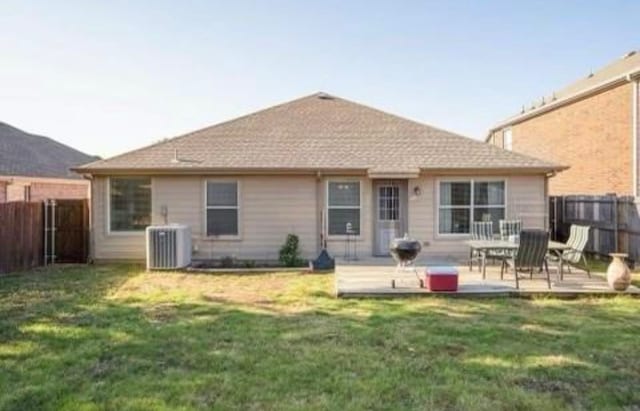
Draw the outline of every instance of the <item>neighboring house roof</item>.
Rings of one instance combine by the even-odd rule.
[[[504,120],[495,125],[489,132],[488,139],[493,131],[520,122],[576,100],[631,80],[640,76],[640,50],[628,52],[620,58],[600,69],[558,91],[556,91],[535,102],[529,107],[524,107],[520,113]]]
[[[95,160],[99,157],[90,156],[77,150],[46,137],[30,134],[0,121],[0,176],[23,176],[65,178],[81,178],[69,168],[76,166]]]
[[[110,173],[126,171],[149,172],[180,172],[246,170],[262,171],[279,170],[363,170],[380,175],[387,174],[417,174],[420,170],[483,169],[533,170],[544,172],[563,169],[558,165],[505,150],[440,129],[409,120],[324,93],[318,93],[143,148],[76,168],[81,173]]]

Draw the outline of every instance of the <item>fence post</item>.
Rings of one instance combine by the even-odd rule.
[[[619,246],[619,230],[618,207],[618,198],[616,194],[614,194],[613,197],[614,229],[614,252],[618,253],[619,251],[620,253]]]
[[[559,221],[560,217],[558,214],[558,198],[557,196],[553,196],[552,198],[551,196],[553,208],[553,238],[554,240],[558,240],[559,236]]]

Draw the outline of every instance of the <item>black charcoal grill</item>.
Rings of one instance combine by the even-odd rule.
[[[396,274],[400,271],[410,270],[414,272],[421,288],[424,286],[424,280],[421,278],[415,265],[415,261],[422,248],[420,241],[410,238],[407,233],[403,238],[397,238],[392,241],[390,245],[390,254],[396,262]],[[394,278],[391,282],[392,288],[395,288],[396,284],[396,279]]]

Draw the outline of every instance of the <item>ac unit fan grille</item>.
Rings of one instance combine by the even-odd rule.
[[[176,232],[173,230],[154,230],[151,234],[152,248],[153,252],[151,264],[153,268],[171,268],[175,267],[177,258],[176,253],[177,249],[176,244]]]

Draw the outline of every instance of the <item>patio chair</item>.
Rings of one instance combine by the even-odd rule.
[[[519,220],[500,220],[499,223],[500,238],[504,241],[508,241],[511,236],[519,235],[522,229],[522,222]]]
[[[493,223],[489,221],[490,222],[472,222],[471,229],[471,240],[489,240],[493,239]],[[469,266],[469,270],[472,271],[473,267],[473,262],[478,261],[479,270],[481,270],[483,266],[486,262],[486,253],[480,250],[473,250],[473,248],[470,252]]]
[[[570,227],[570,231],[569,236],[565,244],[572,247],[573,249],[573,246],[576,242],[576,233],[577,225],[573,224]]]
[[[563,252],[561,257],[563,262],[560,262],[558,256],[552,254],[548,256],[548,260],[559,263],[565,263],[571,266],[583,269],[587,274],[589,278],[591,278],[590,269],[584,251],[589,238],[590,226],[577,225],[573,224],[570,228],[570,234],[566,244],[572,248]],[[579,265],[581,261],[584,262],[582,266]]]
[[[542,230],[522,230],[519,235],[519,246],[514,255],[506,258],[502,261],[501,272],[501,279],[503,279],[505,270],[513,269],[516,285],[516,289],[519,289],[519,271],[529,271],[532,280],[534,270],[540,270],[543,266],[546,273],[548,289],[551,289],[551,284],[548,266],[546,259],[549,237],[549,232]]]
[[[505,241],[511,241],[515,237],[517,237],[522,229],[522,222],[519,220],[499,220],[499,232],[500,240]],[[494,264],[497,260],[501,262],[506,258],[513,256],[513,251],[505,250],[492,250],[486,254],[485,259],[487,258],[491,259]]]

